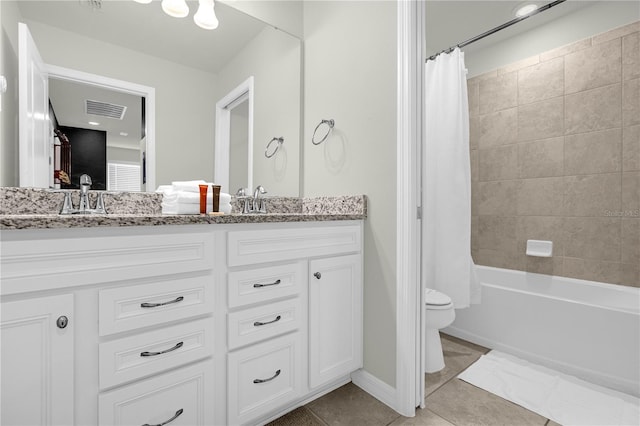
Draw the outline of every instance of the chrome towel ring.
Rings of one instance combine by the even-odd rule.
[[[334,128],[335,122],[332,118],[328,120],[322,119],[321,121],[316,127],[313,134],[312,138],[312,142],[314,145],[318,145],[325,141],[330,134],[333,128]],[[327,130],[323,137],[320,140],[316,142],[316,138],[318,130],[323,124],[327,124]]]
[[[267,146],[264,153],[266,158],[270,158],[274,156],[278,151],[284,142],[284,138],[282,137],[274,137],[267,145]],[[269,153],[269,148],[272,144],[273,142],[277,142],[277,144],[271,153]]]

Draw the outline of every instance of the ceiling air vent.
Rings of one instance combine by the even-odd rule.
[[[99,116],[122,120],[125,114],[127,107],[125,106],[113,104],[92,100],[85,100],[86,108],[86,113]]]

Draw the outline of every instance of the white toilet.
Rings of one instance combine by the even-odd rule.
[[[431,289],[425,289],[426,334],[425,339],[425,364],[427,373],[433,373],[442,370],[445,366],[439,330],[452,324],[455,318],[455,311],[452,301],[450,297],[438,291]]]

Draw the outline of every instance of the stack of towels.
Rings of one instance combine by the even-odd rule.
[[[170,185],[160,185],[155,192],[163,194],[162,209],[162,214],[200,214],[200,204],[199,185],[208,185],[206,211],[209,212],[213,211],[213,193],[211,185],[203,180],[196,180],[192,181],[178,181],[174,182]],[[231,213],[231,198],[230,194],[220,192],[219,211],[227,214]]]

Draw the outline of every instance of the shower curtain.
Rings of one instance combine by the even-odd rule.
[[[425,140],[423,152],[423,230],[422,237],[424,286],[441,291],[451,297],[455,308],[464,308],[480,301],[480,286],[471,255],[471,181],[469,143],[469,115],[464,55],[457,47],[452,53],[439,55],[436,59],[426,62],[425,79]]]

